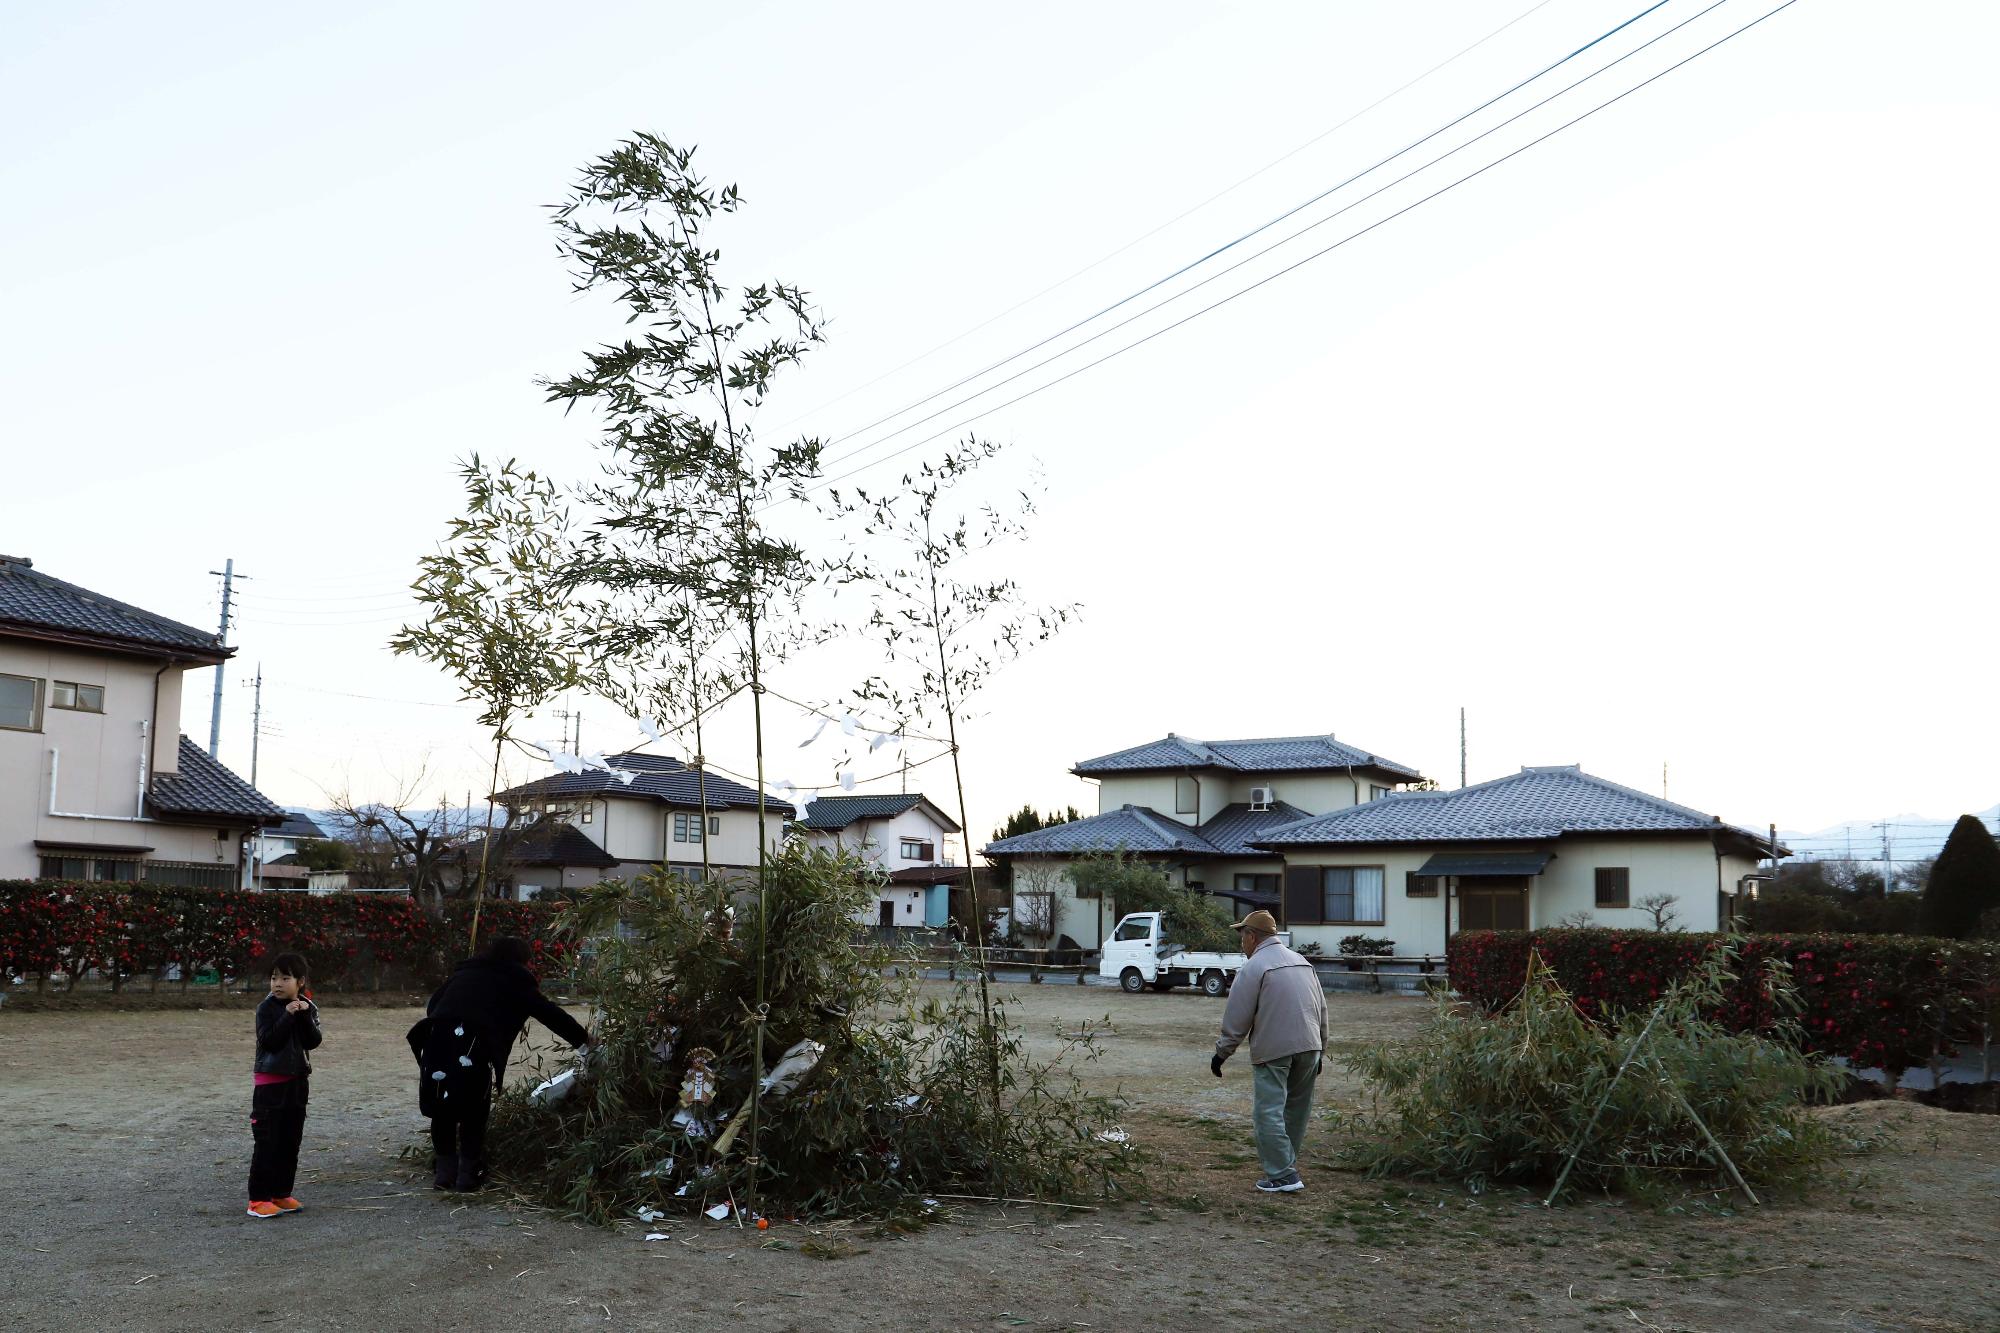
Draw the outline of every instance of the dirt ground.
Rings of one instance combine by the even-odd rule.
[[[947,1222],[911,1235],[885,1235],[866,1223],[753,1231],[676,1218],[667,1241],[576,1225],[531,1209],[438,1196],[396,1152],[420,1130],[403,1032],[416,1014],[402,1008],[328,1008],[302,1165],[303,1214],[260,1223],[244,1216],[250,1010],[0,1011],[0,1174],[8,1186],[1,1228],[0,1329],[253,1328],[384,1330],[468,1326],[507,1328],[1011,1329],[1170,1326],[1604,1330],[2000,1330],[2000,1120],[1896,1102],[1865,1103],[1824,1112],[1881,1133],[1885,1143],[1810,1197],[1741,1212],[1723,1205],[1662,1212],[1599,1201],[1547,1214],[1519,1195],[1478,1198],[1430,1185],[1377,1183],[1333,1170],[1324,1132],[1305,1154],[1306,1194],[1268,1199],[1251,1191],[1247,1066],[1238,1058],[1220,1083],[1206,1069],[1219,1001],[1058,985],[1001,987],[1025,1030],[1054,1050],[1054,1028],[1110,1016],[1103,1057],[1081,1071],[1090,1083],[1131,1097],[1133,1138],[1161,1154],[1154,1201],[1090,1211],[955,1204]],[[1396,996],[1334,995],[1330,1015],[1341,1048],[1411,1030],[1423,1002]],[[1322,1097],[1349,1102],[1357,1086],[1330,1062]]]

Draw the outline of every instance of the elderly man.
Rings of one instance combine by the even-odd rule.
[[[1292,1193],[1305,1189],[1296,1162],[1311,1112],[1313,1090],[1324,1051],[1325,995],[1313,964],[1277,939],[1278,925],[1270,913],[1259,909],[1236,924],[1243,952],[1250,957],[1233,982],[1210,1069],[1220,1079],[1224,1063],[1248,1037],[1253,1067],[1253,1126],[1263,1175],[1255,1187],[1265,1193]]]

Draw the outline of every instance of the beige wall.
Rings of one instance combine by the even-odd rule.
[[[1100,815],[1129,804],[1147,807],[1159,813],[1191,824],[1205,822],[1231,804],[1248,803],[1252,787],[1272,787],[1276,799],[1318,816],[1354,805],[1357,782],[1362,803],[1367,801],[1372,780],[1365,774],[1356,773],[1351,782],[1347,773],[1296,773],[1242,774],[1216,770],[1194,774],[1199,784],[1199,814],[1175,814],[1175,774],[1150,774],[1102,777],[1098,783]]]
[[[156,772],[176,772],[181,669],[173,666],[160,674],[158,661],[87,652],[26,640],[0,639],[0,673],[32,677],[43,682],[40,731],[0,730],[0,877],[31,877],[39,872],[38,840],[153,847],[149,860],[236,864],[239,840],[248,826],[226,825],[217,839],[218,826],[187,826],[139,819],[141,759],[153,714],[155,674],[159,673],[159,716],[168,721],[153,738],[150,761]],[[50,682],[60,680],[103,687],[105,709],[101,714],[50,707]],[[56,756],[56,785],[51,816],[51,752]]]
[[[1629,929],[1651,928],[1650,915],[1637,909],[1595,909],[1595,869],[1621,866],[1630,870],[1630,902],[1658,893],[1674,894],[1679,915],[1676,926],[1695,932],[1718,928],[1717,857],[1706,834],[1684,838],[1563,838],[1556,843],[1554,858],[1530,886],[1529,928],[1545,928],[1578,911],[1588,912],[1596,925]],[[1400,954],[1442,954],[1445,943],[1446,897],[1442,888],[1435,898],[1408,898],[1405,878],[1438,853],[1506,850],[1492,845],[1439,843],[1407,847],[1299,850],[1287,856],[1288,865],[1379,865],[1385,868],[1384,924],[1378,927],[1346,924],[1292,926],[1295,945],[1318,942],[1326,954],[1336,953],[1339,939],[1356,934],[1391,938]],[[1723,887],[1733,890],[1739,877],[1757,868],[1749,858],[1723,858]]]

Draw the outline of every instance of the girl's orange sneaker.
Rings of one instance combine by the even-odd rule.
[[[280,1212],[288,1213],[298,1211],[304,1206],[296,1197],[288,1196],[271,1201]]]
[[[248,1215],[255,1218],[270,1218],[281,1215],[282,1210],[275,1204],[269,1201],[253,1201],[248,1204],[247,1211]]]

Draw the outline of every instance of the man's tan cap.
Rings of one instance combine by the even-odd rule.
[[[1278,924],[1270,912],[1262,909],[1252,912],[1240,921],[1235,923],[1232,928],[1239,931],[1253,931],[1274,935],[1278,933]]]

